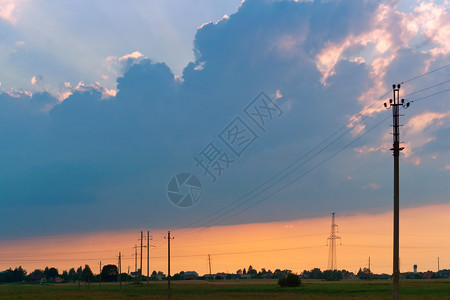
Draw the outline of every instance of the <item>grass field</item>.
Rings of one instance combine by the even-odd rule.
[[[369,281],[352,281],[330,282],[315,280],[304,280],[301,286],[297,288],[280,288],[275,280],[227,280],[225,281],[180,281],[172,282],[172,299],[391,299],[392,287],[391,282],[379,280]],[[84,285],[79,289],[77,284],[50,284],[40,285],[18,284],[8,284],[0,285],[0,299],[115,299],[167,299],[167,282],[151,282],[150,285],[145,284],[141,285],[122,285],[121,290],[118,284],[104,284],[100,287],[98,283],[90,285],[90,289]],[[400,286],[401,299],[450,299],[450,280],[444,279],[442,280],[407,280],[401,281]]]

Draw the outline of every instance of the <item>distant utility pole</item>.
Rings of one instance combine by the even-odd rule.
[[[168,231],[168,236],[164,238],[168,240],[168,278],[168,299],[170,300],[170,268],[170,240],[175,238],[171,237],[173,238],[170,237],[170,231]]]
[[[399,278],[400,274],[399,265],[399,154],[404,148],[400,146],[400,130],[399,117],[400,117],[399,110],[401,105],[404,108],[409,107],[410,103],[404,103],[404,99],[400,100],[399,96],[400,84],[393,85],[393,99],[388,100],[390,104],[384,103],[385,108],[389,109],[392,108],[393,116],[393,148],[389,149],[393,151],[394,161],[394,203],[393,207],[394,211],[394,219],[393,248],[393,300],[399,300]]]
[[[135,281],[137,278],[137,246],[136,243],[134,248],[135,250],[135,255],[134,253],[135,259]]]
[[[437,258],[438,266],[438,271],[440,271],[439,261],[439,257]]]
[[[150,243],[149,243],[151,238],[149,234],[149,231],[147,231],[147,284],[149,284],[149,257],[150,257],[149,253]]]
[[[212,278],[211,267],[211,261],[210,254],[208,254],[209,267],[209,271],[210,279]]]
[[[143,231],[139,232],[141,233],[140,244],[141,242],[140,249],[140,267],[139,276],[139,280],[142,281],[142,256],[143,240]]]
[[[371,265],[370,256],[368,259],[368,268],[370,274],[371,271]]]
[[[119,252],[118,261],[118,283],[119,281],[120,288],[121,290],[121,280],[120,276],[121,272],[121,252]]]
[[[99,286],[101,286],[101,281],[102,269],[102,265],[101,260],[99,266],[100,266],[99,268],[100,270],[100,272],[99,275],[100,273],[99,278]]]
[[[336,247],[336,240],[338,239],[342,239],[335,234],[338,232],[338,225],[335,224],[335,214],[333,211],[332,216],[331,231],[330,235],[327,240],[327,243],[329,240],[329,249],[328,266],[328,270],[333,270],[337,269]]]

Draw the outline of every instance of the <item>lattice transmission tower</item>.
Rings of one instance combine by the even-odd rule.
[[[327,243],[329,247],[328,268],[328,270],[335,270],[337,269],[336,248],[336,240],[341,240],[341,237],[337,236],[336,234],[338,231],[338,225],[335,224],[335,214],[333,211],[332,216],[331,231],[330,235],[327,240]]]

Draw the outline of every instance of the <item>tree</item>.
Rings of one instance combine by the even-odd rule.
[[[74,268],[71,268],[69,271],[67,280],[68,279],[70,281],[71,281],[75,282],[77,279],[77,274]]]
[[[368,268],[364,268],[362,271],[361,268],[360,268],[357,274],[357,277],[360,279],[370,279],[372,274],[370,270]]]
[[[76,270],[77,278],[77,279],[79,282],[82,278],[82,270],[83,270],[81,266]]]
[[[308,278],[313,279],[321,279],[323,278],[323,274],[321,270],[319,268],[315,268],[311,270],[308,273]]]
[[[164,280],[167,278],[165,274],[161,271],[158,271],[157,274],[157,276],[163,279]]]
[[[50,268],[46,267],[44,271],[44,274],[47,280],[51,280],[49,281],[55,280],[56,276],[57,278],[59,274],[57,269],[53,267]]]
[[[93,275],[93,274],[89,266],[89,265],[86,264],[85,267],[82,272],[82,279],[83,281],[88,283],[88,284],[92,281]]]
[[[68,277],[68,273],[67,270],[64,270],[61,275],[62,278],[66,281],[67,281],[69,276]]]
[[[112,282],[117,281],[118,271],[117,266],[115,265],[110,264],[108,265],[103,266],[101,274],[101,277],[102,281],[108,282]]]
[[[255,276],[256,274],[257,276],[257,272],[252,266],[251,264],[248,269],[247,273],[251,275],[251,278]]]
[[[19,267],[14,269],[13,274],[13,281],[18,282],[24,281],[27,272],[20,266]]]
[[[156,270],[154,270],[151,275],[150,278],[150,280],[157,280],[157,274]]]
[[[40,281],[44,276],[44,271],[39,269],[35,269],[32,273],[29,274],[29,280],[32,281]]]
[[[284,269],[286,270],[281,271],[280,269],[276,269],[273,274],[273,278],[279,278],[286,277],[289,273],[293,273],[292,272],[291,270]]]
[[[279,278],[278,283],[281,287],[298,287],[301,283],[301,281],[298,275],[291,273],[290,273],[285,277],[283,277]]]
[[[342,280],[343,276],[342,277],[342,272],[337,270],[327,270],[323,272],[323,277],[328,281],[337,281]]]
[[[0,273],[0,282],[20,282],[25,280],[26,274],[26,272],[20,265],[17,269],[16,267],[13,271],[10,267],[9,269],[5,271]]]
[[[77,272],[78,287],[80,290],[81,286],[82,272],[82,268],[81,266],[77,269],[76,274]]]

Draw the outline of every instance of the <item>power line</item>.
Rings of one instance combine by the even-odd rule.
[[[364,114],[360,113],[355,116],[348,122],[336,131],[306,153],[287,166],[282,169],[277,173],[261,184],[254,188],[250,191],[229,204],[219,209],[210,215],[208,218],[213,216],[230,207],[242,200],[273,180],[290,168],[306,157],[328,141],[335,136],[344,129],[350,126],[355,121]],[[252,196],[251,199],[257,196],[284,178],[322,152],[337,141],[372,114],[370,113],[367,115],[351,127],[348,130],[322,149],[311,158],[297,167],[286,175],[286,174],[280,179],[279,179],[273,183],[267,188],[257,194]],[[202,221],[203,220],[198,220],[185,225],[181,227],[184,228],[192,226]],[[374,106],[378,102],[374,102],[369,106],[364,109],[368,109]],[[386,96],[390,91],[390,90],[383,94],[380,98],[380,100]],[[206,224],[202,223],[202,224],[196,226],[203,226]],[[215,219],[206,222],[214,221]]]
[[[297,177],[292,181],[271,193],[260,200],[250,205],[242,210],[237,212],[234,214],[209,226],[213,226],[223,222],[233,217],[238,215],[243,212],[266,200],[275,194],[286,188],[299,180],[308,174],[315,169],[319,167],[334,157],[354,143],[367,134],[387,120],[390,116],[388,116],[372,127],[355,139],[333,154],[318,164],[308,170],[301,175]]]
[[[417,79],[425,76],[450,66],[450,64],[448,64],[443,66],[432,70],[422,74],[409,79],[401,82],[403,84],[408,82],[413,81]]]
[[[324,148],[297,167],[287,173],[264,189],[243,202],[214,218],[203,222],[199,226],[204,226],[212,222],[217,220],[242,206],[269,189],[277,183],[311,160],[342,137],[372,114],[370,113],[363,118],[351,128],[342,134]],[[349,122],[323,141],[317,146],[282,170],[265,182],[242,197],[239,198],[230,204],[220,209],[211,215],[212,216],[230,207],[260,188],[287,170],[315,150],[350,124],[361,115],[361,113]],[[430,89],[449,82],[450,80],[445,81],[423,89],[414,92],[407,95],[408,96]],[[449,91],[450,89],[417,99],[409,102],[415,102]],[[436,69],[421,75],[419,78],[448,66],[449,65]],[[180,235],[185,235],[194,230],[195,232],[199,228],[186,231]],[[212,226],[229,219],[227,218],[218,222],[214,222]],[[254,206],[253,204],[244,210]],[[387,95],[387,93],[385,93],[381,98]],[[414,80],[411,79],[406,81],[408,82]],[[376,103],[373,103],[369,108],[373,106]],[[197,220],[194,224],[199,222]],[[261,200],[256,203],[262,202]],[[350,142],[352,143],[357,140]],[[347,146],[343,148],[349,147]],[[236,214],[232,216],[238,215]]]
[[[253,193],[279,176],[293,166],[306,157],[344,129],[350,125],[362,115],[360,112],[357,116],[353,117],[350,121],[320,143],[312,149],[289,165],[267,180],[243,196],[234,201],[228,205],[221,208],[209,216],[217,215],[220,212],[232,206]],[[243,202],[247,202],[264,192],[283,179],[308,162],[313,158],[322,152],[338,140],[371,115],[371,112],[355,124],[348,130],[342,134],[329,144],[323,148],[321,150],[308,160],[282,176],[282,177],[273,182],[267,187]],[[450,81],[448,80],[438,84],[416,91],[406,96],[408,96],[433,88],[446,83]],[[210,222],[214,221],[221,217],[221,216],[205,221],[197,226],[204,226]],[[443,68],[447,66],[444,66],[421,75],[419,78]],[[187,225],[188,226],[193,225],[200,222],[200,219]],[[380,100],[388,94],[390,90],[380,97]],[[378,102],[374,102],[374,103],[365,109],[368,109],[375,105]],[[236,207],[228,210],[228,213],[236,209]],[[412,79],[405,81],[408,82],[414,80]],[[239,207],[243,204],[236,206]]]
[[[372,245],[366,244],[362,245],[358,244],[342,244],[342,246],[346,247],[365,248],[381,248],[392,249],[392,245]],[[401,246],[402,250],[405,249],[421,249],[419,250],[428,249],[450,249],[450,246]]]
[[[444,93],[450,91],[450,87],[449,89],[444,90],[430,95],[420,98],[409,101],[409,102],[413,103],[414,102],[418,102],[431,97]]]
[[[445,235],[427,234],[402,234],[402,236],[415,237],[450,237],[450,235]],[[350,232],[346,231],[345,234],[349,234],[364,235],[374,235],[383,236],[387,236],[391,237],[392,235],[393,234],[383,233],[374,233],[356,232]]]
[[[207,224],[217,220],[223,216],[235,210],[260,195],[303,166],[309,162],[331,146],[340,139],[348,133],[355,128],[355,126],[361,123],[373,113],[371,113],[360,119],[357,123],[352,122],[362,116],[361,112],[349,122],[304,155],[283,169],[274,176],[248,193],[210,215],[210,217],[228,208],[230,209],[216,217],[203,222],[198,227],[206,226]],[[329,143],[323,148],[310,157],[299,165],[289,171],[266,187],[255,194],[234,207],[230,207],[235,204],[244,199],[249,195],[277,177],[285,171],[286,171],[301,160],[306,157],[337,134],[345,128],[353,123],[353,127],[350,127],[343,133]],[[185,235],[191,231],[196,229],[192,229],[184,232],[179,235]],[[367,108],[373,107],[375,103],[374,103]],[[193,222],[198,223],[199,221]]]
[[[229,211],[199,225],[202,226],[206,225],[209,223],[217,220],[221,217],[235,210],[263,193],[293,173],[301,167],[305,165],[331,146],[341,138],[349,132],[354,129],[354,127],[362,122],[370,116],[368,115],[358,121],[354,126],[350,128],[317,152],[312,156],[293,169],[288,172],[254,195],[245,200],[235,207],[228,210]],[[287,168],[282,171],[288,170],[287,169],[294,164],[292,164]],[[312,153],[311,151],[306,154]]]
[[[252,243],[260,242],[265,241],[281,240],[286,239],[290,239],[302,237],[318,236],[322,236],[328,234],[326,233],[320,233],[316,234],[300,235],[284,237],[272,238],[263,239],[249,240],[242,241],[228,242],[221,243],[205,244],[194,245],[194,247],[203,247],[219,245],[239,244]],[[188,246],[183,246],[183,248],[190,247]],[[193,238],[188,238],[191,239]]]
[[[17,252],[13,253],[0,253],[0,255],[16,255],[14,256],[22,255],[31,256],[29,255],[36,256],[44,256],[67,255],[82,254],[97,253],[112,252],[116,250],[97,250],[95,251],[87,251],[67,252],[33,252],[27,252],[27,254],[18,254]]]
[[[409,94],[402,96],[406,98],[406,97],[419,93],[433,88],[444,84],[450,82],[450,78],[449,80],[444,81],[437,84],[433,85],[429,87],[427,87],[417,91],[415,91]]]
[[[3,259],[0,261],[17,262],[50,262],[57,261],[59,262],[64,261],[62,262],[69,261],[100,261],[98,260],[107,261],[114,261],[117,259],[115,258],[68,258],[66,259],[19,259]]]
[[[171,257],[181,258],[194,257],[198,257],[207,256],[208,254],[216,256],[234,255],[247,254],[260,253],[273,252],[284,251],[299,250],[304,249],[323,248],[327,246],[325,245],[318,245],[316,246],[304,246],[300,247],[280,248],[273,249],[259,250],[240,251],[236,252],[227,252],[211,253],[184,255],[171,255]],[[167,256],[152,256],[152,259],[167,259]]]

